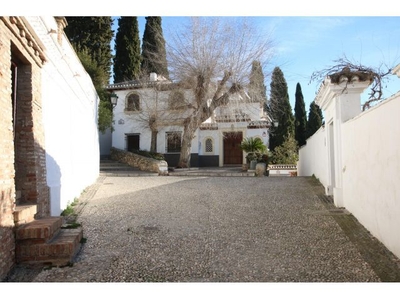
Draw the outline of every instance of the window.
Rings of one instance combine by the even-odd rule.
[[[181,132],[177,131],[173,132],[167,132],[166,135],[166,152],[169,153],[180,152],[181,148]]]
[[[172,110],[178,110],[176,109],[184,108],[183,107],[185,103],[184,93],[181,91],[172,91],[169,96],[168,103],[168,108]]]
[[[126,111],[139,111],[140,109],[140,98],[138,94],[129,94],[126,101]]]
[[[205,141],[205,152],[208,153],[212,153],[213,151],[213,142],[211,138],[207,138]]]

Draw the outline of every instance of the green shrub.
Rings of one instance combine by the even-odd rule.
[[[296,140],[291,136],[287,137],[281,146],[276,147],[272,153],[271,162],[273,164],[297,164],[298,158],[298,145]]]
[[[257,137],[256,138],[252,137],[248,137],[250,138],[244,138],[241,143],[240,147],[244,152],[249,153],[255,152],[259,152],[263,153],[266,149],[266,147],[261,139]]]
[[[145,150],[134,150],[130,152],[146,157],[151,158],[158,160],[165,160],[164,155],[160,153],[147,151]]]

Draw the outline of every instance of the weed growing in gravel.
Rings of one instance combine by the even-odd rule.
[[[76,197],[72,203],[68,205],[66,209],[62,211],[61,216],[69,216],[74,214],[74,206],[76,206],[77,205],[79,200]]]
[[[74,229],[82,226],[80,225],[82,224],[75,222],[71,222],[73,223],[68,223],[65,225],[61,227],[64,229]]]

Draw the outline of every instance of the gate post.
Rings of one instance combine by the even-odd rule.
[[[361,113],[361,95],[364,91],[372,82],[369,74],[357,72],[353,72],[345,68],[342,71],[329,76],[325,79],[319,90],[314,102],[324,111],[325,117],[327,151],[328,151],[328,164],[329,183],[326,189],[326,193],[333,196],[336,207],[344,207],[344,202],[342,194],[342,175],[343,171],[342,160],[342,124]]]

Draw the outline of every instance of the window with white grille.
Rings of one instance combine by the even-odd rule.
[[[208,153],[212,153],[213,151],[213,142],[211,138],[207,138],[205,141],[205,152]]]

